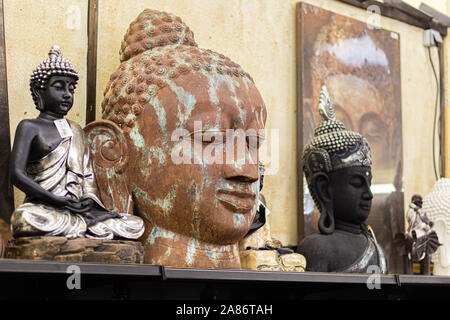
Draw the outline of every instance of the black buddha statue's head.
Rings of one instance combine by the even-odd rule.
[[[372,159],[369,145],[365,138],[356,132],[347,131],[343,123],[335,118],[334,108],[324,85],[321,92],[319,102],[319,112],[323,122],[315,129],[314,137],[304,149],[303,158],[303,168],[311,195],[320,212],[320,217],[318,223],[319,231],[323,234],[330,234],[334,232],[336,221],[355,225],[359,225],[367,219],[371,208],[371,203],[373,196],[370,189],[372,175],[371,171]]]
[[[66,115],[73,105],[73,94],[79,77],[77,72],[68,60],[62,57],[61,51],[58,46],[53,46],[48,55],[48,58],[40,63],[33,72],[30,79],[30,88],[33,100],[36,106],[39,111],[53,114],[59,117]]]

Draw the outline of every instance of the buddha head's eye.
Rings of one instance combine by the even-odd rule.
[[[362,177],[358,175],[355,175],[350,178],[350,185],[352,185],[354,187],[359,188],[363,186],[364,185],[364,181],[363,177]]]
[[[58,82],[54,82],[52,85],[52,87],[58,90],[60,90],[64,88],[64,86],[62,82],[60,81],[56,81]]]

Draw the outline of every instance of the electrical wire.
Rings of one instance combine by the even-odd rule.
[[[436,126],[437,118],[438,100],[440,92],[440,83],[438,79],[437,74],[431,55],[431,47],[427,47],[428,51],[428,55],[432,68],[433,72],[436,82],[436,89],[435,106],[433,122],[433,140],[432,144],[433,154],[433,164],[436,181],[437,180],[439,179],[438,169],[436,165],[436,148],[435,144],[436,136]]]

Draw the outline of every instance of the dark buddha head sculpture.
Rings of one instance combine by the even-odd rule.
[[[310,191],[314,201],[321,213],[318,226],[321,233],[328,234],[333,233],[336,219],[352,223],[361,224],[367,219],[371,206],[372,194],[370,190],[371,178],[371,157],[370,148],[366,139],[356,132],[347,131],[341,121],[335,119],[334,110],[325,87],[323,86],[319,101],[319,112],[323,122],[315,129],[314,138],[305,148],[303,157],[304,165],[304,171]]]
[[[344,271],[361,272],[360,265],[356,269],[350,265],[368,249],[372,239],[371,235],[364,236],[368,231],[364,224],[370,212],[373,195],[370,189],[372,176],[371,171],[372,158],[369,145],[365,138],[358,133],[346,130],[343,123],[335,118],[334,108],[327,91],[323,85],[319,100],[319,111],[322,121],[315,130],[313,138],[303,151],[303,167],[308,186],[313,199],[320,212],[318,224],[320,235],[313,235],[306,238],[299,246],[298,251],[306,257],[308,269],[314,271]],[[354,233],[358,238],[351,240],[347,237]],[[378,246],[375,241],[373,246],[374,252],[378,252]],[[326,259],[336,259],[330,262]]]
[[[132,22],[124,38],[120,52],[120,67],[112,75],[104,93],[102,108],[104,120],[90,124],[87,129],[96,163],[96,176],[101,189],[111,191],[101,199],[111,207],[123,207],[132,199],[136,213],[144,218],[147,230],[142,238],[146,252],[145,263],[182,267],[240,268],[238,243],[247,233],[255,216],[259,191],[258,174],[258,153],[256,145],[246,144],[243,159],[228,161],[227,156],[234,155],[239,141],[259,139],[258,132],[264,129],[266,114],[264,103],[251,77],[240,66],[221,54],[198,47],[188,26],[176,15],[146,9]],[[234,136],[226,136],[227,129]]]
[[[33,72],[30,78],[30,89],[34,103],[39,111],[43,111],[45,106],[46,110],[55,109],[53,101],[57,98],[54,93],[50,92],[54,87],[48,85],[50,80],[55,81],[65,78],[69,78],[73,80],[73,86],[72,90],[75,90],[75,87],[79,79],[78,73],[69,61],[62,56],[60,48],[57,46],[53,46],[49,53],[49,57],[40,63]],[[70,108],[67,104],[67,113],[73,105],[73,94],[70,103]],[[44,101],[46,102],[44,107]]]

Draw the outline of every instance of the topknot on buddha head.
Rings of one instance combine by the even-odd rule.
[[[145,9],[131,24],[122,42],[120,53],[120,58],[121,62],[125,61],[139,54],[151,49],[158,47],[163,47],[169,45],[183,45],[197,47],[193,33],[185,23],[178,16],[164,12],[149,9]]]
[[[152,106],[158,91],[166,86],[174,84],[177,78],[190,74],[196,74],[211,80],[217,76],[226,78],[230,80],[241,78],[253,82],[251,76],[242,69],[239,65],[223,55],[209,50],[198,48],[192,32],[187,25],[182,22],[180,18],[174,15],[154,10],[146,9],[131,24],[124,38],[120,52],[121,64],[117,71],[112,74],[104,92],[104,99],[102,103],[102,112],[103,118],[114,122],[124,129],[131,128],[137,116],[148,106]]]

